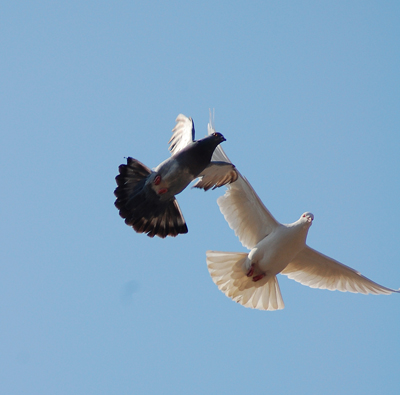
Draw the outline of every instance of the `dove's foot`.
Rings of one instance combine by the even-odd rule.
[[[247,277],[251,277],[253,275],[254,271],[254,266],[252,265],[246,274]]]
[[[253,277],[252,280],[254,282],[256,282],[260,280],[265,277],[265,274],[260,274],[258,275]]]
[[[154,184],[157,185],[159,185],[161,181],[161,176],[159,175],[157,175],[154,180]]]

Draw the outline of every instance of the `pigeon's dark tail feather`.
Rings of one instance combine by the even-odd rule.
[[[133,228],[137,233],[145,233],[150,237],[158,236],[162,238],[169,236],[175,237],[179,234],[188,232],[185,221],[175,197],[167,201],[161,201],[160,198],[151,187],[145,187],[147,178],[152,172],[148,167],[135,159],[128,157],[126,165],[120,165],[119,170],[120,174],[116,177],[117,187],[114,192],[116,198],[115,205],[119,210],[120,216],[125,219],[125,223]]]
[[[116,206],[118,201],[122,202],[124,198],[141,190],[143,187],[147,178],[152,172],[149,168],[137,160],[128,156],[126,165],[123,164],[119,166],[119,172],[120,174],[116,176],[117,187],[114,192],[115,196],[117,197]]]
[[[143,216],[133,219],[132,217],[126,218],[125,222],[134,228],[139,233],[145,233],[150,237],[158,236],[162,238],[169,236],[175,237],[179,234],[187,233],[188,229],[178,204],[175,198],[164,205],[165,211],[157,216],[147,218]]]

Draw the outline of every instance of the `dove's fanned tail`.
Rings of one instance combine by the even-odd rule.
[[[145,188],[146,181],[148,177],[152,172],[148,167],[135,159],[128,157],[126,165],[120,165],[119,170],[120,174],[116,177],[117,187],[114,192],[116,198],[115,205],[119,210],[120,216],[125,219],[125,223],[133,228],[137,233],[145,233],[150,237],[158,236],[164,238],[167,236],[177,236],[178,234],[187,233],[188,231],[185,221],[179,206],[175,198],[165,201],[161,201],[159,197],[151,188]]]
[[[285,308],[276,276],[266,277],[254,283],[251,278],[247,277],[242,267],[247,258],[247,253],[222,252],[218,251],[207,251],[206,253],[208,270],[214,282],[223,293],[230,298],[246,307],[262,310],[277,310]]]

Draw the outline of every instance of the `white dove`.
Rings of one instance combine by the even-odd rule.
[[[313,288],[354,292],[355,293],[388,294],[400,291],[384,287],[368,279],[355,270],[307,246],[306,238],[314,217],[312,213],[306,212],[293,224],[281,224],[271,215],[245,177],[238,172],[238,179],[227,186],[227,192],[217,200],[220,210],[242,244],[249,249],[250,253],[211,251],[206,252],[208,270],[214,282],[225,295],[246,307],[264,310],[276,310],[285,308],[276,275],[281,273],[296,281]],[[219,145],[214,152],[213,160],[230,162],[222,149]],[[209,132],[214,129],[210,121]]]

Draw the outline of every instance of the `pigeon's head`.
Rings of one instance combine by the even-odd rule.
[[[226,140],[222,134],[218,132],[215,132],[211,134],[212,138],[219,144]]]
[[[310,212],[306,212],[304,213],[303,213],[300,219],[304,222],[306,223],[310,223],[308,224],[311,225],[314,218],[314,215]]]
[[[209,163],[209,160],[211,160],[211,156],[217,146],[221,143],[226,140],[222,134],[218,132],[215,132],[195,142],[198,150],[199,148],[202,152],[201,156],[202,155],[205,159],[209,154],[210,158],[206,160],[208,161],[207,164]]]

